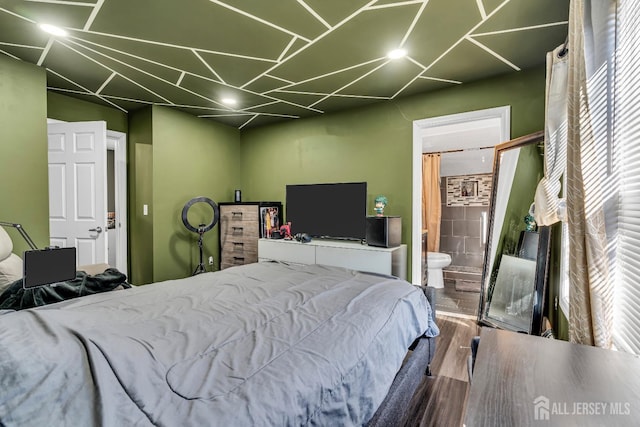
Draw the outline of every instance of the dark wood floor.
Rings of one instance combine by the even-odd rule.
[[[432,376],[424,378],[413,398],[409,404],[405,419],[398,425],[423,427],[430,426],[436,426],[441,427],[462,425],[465,405],[469,387],[469,381],[467,369],[467,359],[470,354],[470,341],[473,336],[479,335],[479,328],[474,320],[438,315],[437,322],[441,334],[436,340],[436,351],[432,364]]]

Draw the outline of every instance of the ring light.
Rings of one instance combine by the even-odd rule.
[[[203,234],[213,228],[217,223],[219,219],[219,207],[214,201],[206,197],[197,197],[188,201],[183,208],[182,213],[182,221],[187,229],[199,235],[198,243],[199,249],[199,255],[200,261],[192,275],[195,275],[206,271],[203,260]],[[196,203],[201,203],[199,202],[206,203],[212,207],[213,211],[213,217],[209,225],[200,224],[197,228],[191,225],[188,220],[188,210]]]
[[[217,224],[219,217],[219,207],[214,201],[209,198],[205,197],[196,197],[187,202],[183,208],[182,213],[182,219],[183,223],[187,229],[193,232],[198,233],[202,233],[206,232],[210,230]],[[192,226],[188,221],[187,215],[188,211],[194,204],[200,202],[207,203],[212,207],[214,215],[210,224],[204,227],[200,226],[197,228]]]

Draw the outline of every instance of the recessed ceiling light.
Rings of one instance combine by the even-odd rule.
[[[387,54],[388,58],[392,59],[396,59],[401,58],[407,55],[407,51],[404,49],[394,49]]]
[[[44,31],[53,35],[66,37],[68,34],[66,31],[58,27],[48,24],[39,24],[39,27]]]
[[[223,101],[221,102],[227,105],[235,105],[237,104],[237,100],[236,99],[227,97],[228,98],[224,98],[220,101]]]

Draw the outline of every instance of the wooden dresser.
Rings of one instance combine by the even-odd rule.
[[[220,269],[257,262],[258,258],[258,239],[263,236],[266,225],[264,221],[276,210],[278,215],[271,224],[278,229],[281,224],[282,206],[280,202],[244,202],[240,203],[220,203]],[[267,211],[270,215],[266,216]]]

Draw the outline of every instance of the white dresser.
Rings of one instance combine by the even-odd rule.
[[[315,239],[307,243],[302,243],[292,240],[258,239],[258,261],[265,261],[272,260],[298,264],[321,264],[342,267],[351,269],[395,276],[406,280],[407,249],[405,244],[393,248],[373,247],[358,242]]]

